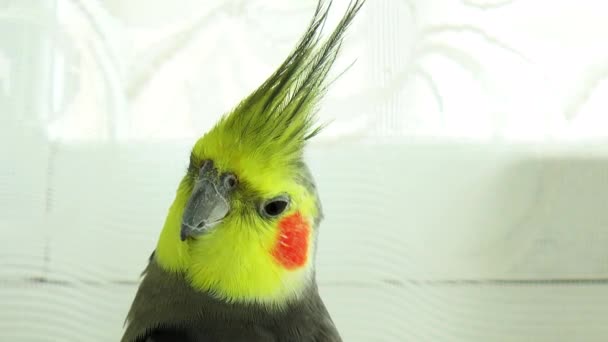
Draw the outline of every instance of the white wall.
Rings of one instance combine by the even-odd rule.
[[[336,121],[307,151],[307,159],[319,185],[326,215],[321,234],[317,272],[322,294],[346,341],[605,341],[608,337],[608,247],[608,153],[606,117],[608,45],[602,43],[608,28],[599,2],[410,1],[370,0],[352,30],[340,65],[348,65],[354,57],[359,61],[328,96],[320,117]],[[114,1],[66,0],[0,2],[0,341],[117,341],[140,274],[151,252],[195,138],[270,72],[287,52],[307,21],[315,1],[162,1],[151,3]],[[347,2],[337,1],[336,14]]]

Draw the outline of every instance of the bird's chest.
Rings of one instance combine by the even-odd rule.
[[[235,315],[225,312],[216,312],[211,315],[207,312],[200,315],[200,321],[188,326],[189,334],[194,337],[193,341],[232,341],[255,342],[312,342],[318,328],[311,316],[300,312],[277,316],[271,316],[248,313],[244,315],[239,314]]]
[[[203,323],[192,325],[186,328],[186,334],[191,338],[186,341],[207,342],[219,342],[223,341],[246,342],[291,342],[295,341],[302,342],[310,341],[304,338],[301,333],[305,329],[287,323],[283,326],[276,324],[266,324],[258,322],[226,320],[208,320]]]
[[[189,328],[187,335],[191,337],[190,341],[205,342],[235,341],[236,342],[276,342],[281,341],[272,332],[258,326],[245,324],[227,324],[225,321],[223,324],[214,327],[206,326],[194,326]]]

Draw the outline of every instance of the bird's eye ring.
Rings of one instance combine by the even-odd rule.
[[[274,198],[263,203],[261,207],[261,211],[262,215],[269,218],[276,217],[282,214],[288,207],[290,202],[289,197],[285,196],[279,196]]]

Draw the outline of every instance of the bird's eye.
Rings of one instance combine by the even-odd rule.
[[[225,173],[223,181],[224,185],[227,189],[233,189],[237,186],[238,182],[238,181],[235,175],[230,173],[226,174]]]
[[[267,217],[274,217],[278,216],[284,212],[288,208],[289,202],[289,198],[286,196],[280,196],[265,202],[262,206],[261,210],[263,215]]]

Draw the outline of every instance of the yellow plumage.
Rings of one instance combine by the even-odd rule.
[[[311,259],[303,267],[294,271],[285,269],[275,262],[270,254],[278,233],[276,227],[256,215],[249,215],[246,223],[240,214],[249,210],[236,200],[232,202],[234,212],[225,219],[220,229],[216,229],[186,245],[179,239],[180,220],[188,195],[187,182],[183,182],[171,208],[157,246],[157,260],[162,267],[173,272],[184,272],[196,288],[212,292],[219,297],[232,301],[252,301],[279,305],[289,298],[294,298],[306,283],[305,278],[310,276],[311,268]],[[288,215],[297,209],[309,220],[312,228],[312,218],[318,215],[314,197],[302,186],[289,182],[278,188],[284,178],[265,178],[260,187],[280,189],[292,195],[292,209],[284,214]],[[309,244],[308,255],[314,255],[314,244]]]

